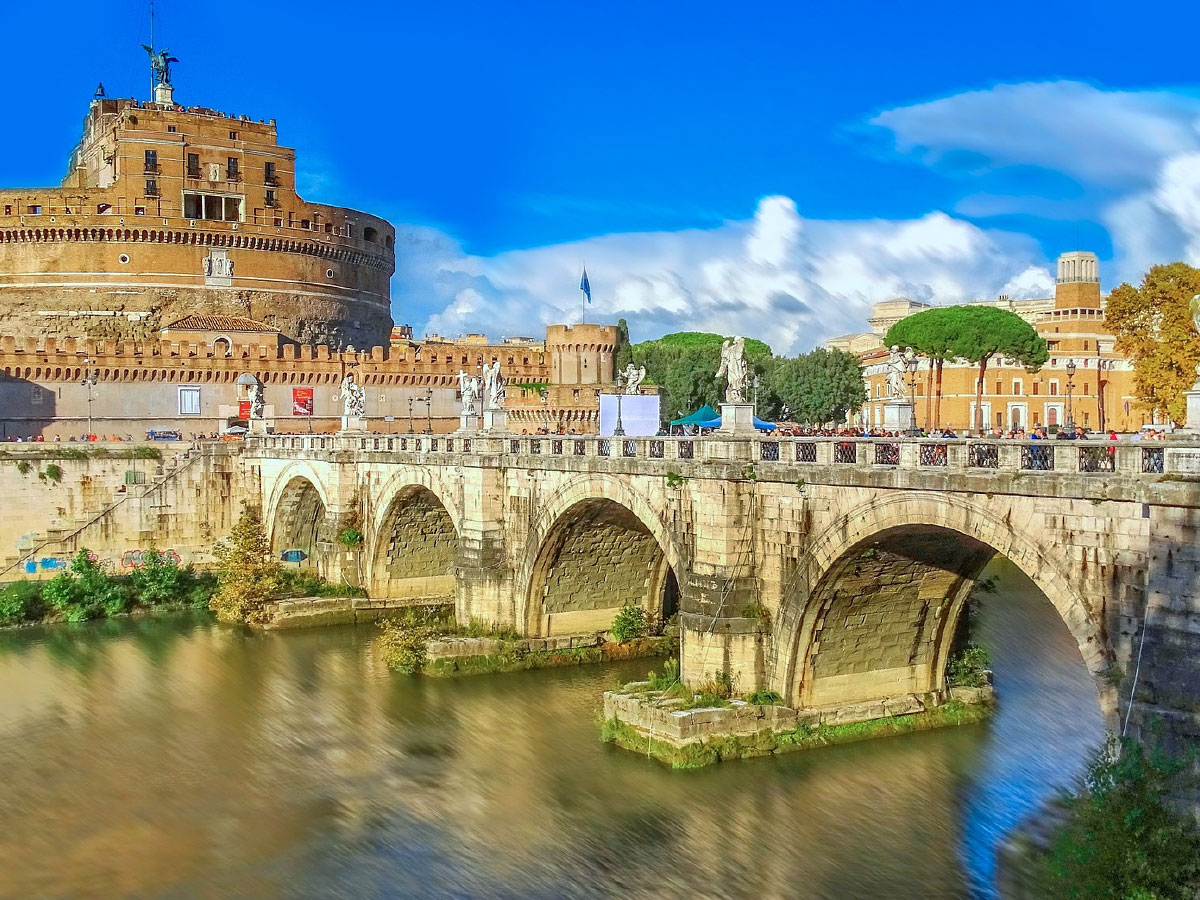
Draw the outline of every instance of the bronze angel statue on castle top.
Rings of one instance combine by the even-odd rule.
[[[169,50],[163,49],[156,52],[151,46],[142,45],[150,57],[152,69],[159,84],[170,85],[170,64],[180,62],[177,58],[171,56]]]

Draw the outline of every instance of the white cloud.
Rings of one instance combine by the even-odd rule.
[[[405,310],[435,310],[425,328],[448,335],[480,330],[494,335],[539,334],[547,323],[580,321],[583,296],[577,289],[581,265],[587,264],[596,302],[586,313],[591,322],[628,318],[635,340],[678,330],[703,330],[763,337],[780,353],[804,350],[835,334],[865,330],[871,303],[899,295],[939,303],[1004,293],[1016,298],[1049,295],[1054,282],[1041,251],[1030,237],[982,227],[940,211],[905,220],[828,221],[803,218],[789,197],[762,198],[753,218],[704,229],[600,236],[577,242],[479,257],[466,254],[455,240],[429,227],[399,230],[395,317],[408,322]],[[1115,257],[1104,278],[1137,280],[1149,264],[1181,258],[1200,264],[1200,99],[1165,91],[1109,91],[1086,84],[1062,81],[998,86],[879,113],[870,123],[891,132],[897,150],[927,164],[986,175],[989,183],[958,203],[959,215],[1025,215],[1100,221],[1111,231]],[[1041,168],[1077,191],[1077,196],[1040,196],[1036,179],[1004,172],[1014,166]]]
[[[576,289],[581,263],[586,260],[596,301],[586,312],[593,322],[627,318],[636,340],[676,330],[701,330],[762,336],[778,352],[797,352],[837,334],[865,329],[871,303],[898,295],[944,303],[997,292],[1007,285],[1011,294],[1027,288],[1011,284],[1013,273],[1035,268],[1040,255],[1031,239],[985,230],[938,212],[910,221],[833,222],[802,219],[789,197],[764,197],[752,220],[729,222],[714,229],[602,236],[577,243],[510,252],[492,258],[468,257],[451,241],[425,232],[415,240],[421,251],[399,262],[404,298],[435,299],[440,310],[429,319],[427,329],[444,335],[483,330],[495,335],[537,333],[547,323],[580,321],[583,295]],[[1042,280],[1025,280],[1041,291],[1050,276],[1042,270]]]

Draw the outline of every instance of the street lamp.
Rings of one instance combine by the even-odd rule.
[[[98,383],[97,372],[88,368],[85,373],[80,385],[87,387],[88,417],[88,434],[87,439],[90,440],[93,430],[93,393],[92,388]],[[85,366],[90,366],[92,360],[85,359]]]
[[[425,394],[424,400],[427,408],[427,426],[426,433],[432,434],[431,411],[431,403],[433,392],[431,388],[427,388]]]
[[[1066,427],[1069,435],[1073,436],[1075,429],[1075,425],[1073,417],[1073,380],[1076,370],[1076,365],[1073,359],[1069,359],[1066,365],[1067,379],[1067,420]]]
[[[413,421],[413,408],[414,398],[410,395],[408,398],[408,434],[414,434]]]
[[[622,402],[624,378],[623,373],[618,372],[616,377],[617,393],[617,416],[613,434],[620,437],[625,435],[622,417]]]
[[[915,406],[915,393],[916,375],[919,364],[919,358],[916,352],[911,348],[906,348],[903,363],[908,376],[910,407],[910,426],[907,431],[909,436],[918,436],[920,432],[916,425]]]

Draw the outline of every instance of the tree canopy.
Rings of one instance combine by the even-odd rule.
[[[938,424],[941,418],[942,381],[945,360],[950,357],[961,326],[962,318],[961,307],[950,306],[931,309],[907,317],[892,325],[885,336],[884,343],[887,347],[909,348],[929,359],[937,376],[934,391],[926,396],[926,420]],[[935,396],[936,403],[930,416],[929,403]]]
[[[1166,413],[1173,421],[1182,422],[1186,416],[1186,402],[1184,394],[1196,381],[1196,366],[1200,359],[1200,336],[1193,325],[1189,307],[1190,299],[1200,292],[1200,270],[1180,262],[1151,267],[1139,288],[1123,283],[1110,294],[1106,310],[1106,324],[1116,339],[1116,349],[1133,360],[1138,398],[1153,410]]]
[[[660,397],[660,413],[663,423],[687,414],[707,403],[717,408],[723,393],[715,375],[719,365],[721,344],[726,338],[718,334],[695,332],[681,332],[631,345],[632,362],[647,369],[647,382],[658,386]],[[766,375],[772,357],[770,347],[761,341],[749,338],[744,342],[749,377]],[[772,398],[763,395],[760,384],[760,408],[767,411]]]
[[[798,422],[815,424],[844,421],[847,413],[859,411],[866,399],[866,391],[858,356],[844,351],[819,348],[794,358],[773,359],[771,374],[771,385],[781,404],[786,405],[788,417]]]

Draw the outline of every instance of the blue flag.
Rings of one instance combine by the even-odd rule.
[[[590,304],[592,300],[590,283],[588,277],[585,266],[583,270],[582,276],[580,284],[580,288],[585,294],[587,302]]]

